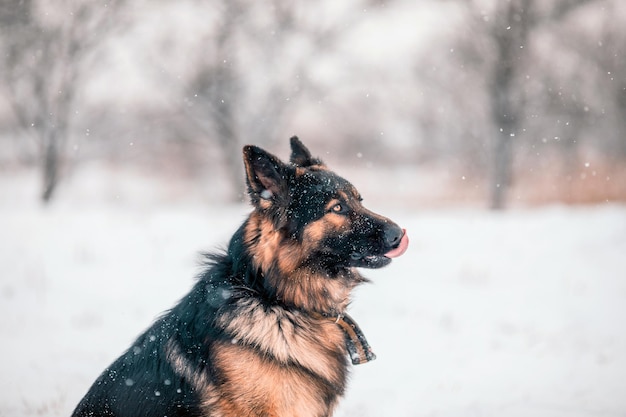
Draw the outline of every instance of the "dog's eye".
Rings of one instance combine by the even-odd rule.
[[[337,203],[331,207],[331,211],[334,213],[338,214],[342,214],[345,213],[345,209],[343,204],[339,203]]]

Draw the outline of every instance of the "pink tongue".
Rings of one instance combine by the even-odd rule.
[[[389,258],[393,258],[398,257],[404,254],[406,251],[408,247],[409,241],[408,236],[405,229],[403,229],[403,236],[399,245],[397,248],[393,249],[384,255],[385,257]]]

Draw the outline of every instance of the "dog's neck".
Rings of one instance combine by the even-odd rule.
[[[333,271],[327,271],[311,266],[308,260],[308,248],[303,244],[276,231],[270,221],[254,212],[239,230],[248,252],[235,255],[248,259],[246,261],[234,260],[236,265],[246,265],[246,281],[256,284],[258,290],[262,289],[268,298],[278,303],[304,311],[332,316],[343,315],[350,302],[350,295],[353,288],[366,280],[353,268],[340,268]]]
[[[347,270],[345,275],[331,277],[303,266],[295,270],[286,277],[279,273],[271,272],[265,276],[268,285],[276,290],[276,300],[284,304],[289,305],[305,311],[318,313],[330,316],[336,316],[344,314],[350,302],[351,291],[357,283],[350,274],[353,271]]]
[[[270,233],[270,238],[261,236],[262,223],[251,216],[234,235],[228,253],[232,268],[231,273],[242,280],[244,286],[254,293],[262,295],[264,299],[283,305],[290,309],[296,309],[317,320],[328,320],[338,324],[346,337],[346,349],[349,354],[353,364],[365,363],[375,358],[361,330],[346,312],[350,299],[351,290],[358,284],[367,281],[353,268],[338,269],[332,273],[315,270],[305,262],[289,266],[283,258],[282,267],[288,266],[294,269],[289,272],[280,269],[281,262],[275,257],[267,256],[271,253],[279,253],[275,245],[280,242],[278,237]],[[251,248],[239,253],[236,248]],[[288,258],[293,262],[295,258],[292,253]],[[247,245],[240,245],[241,240],[245,241]]]

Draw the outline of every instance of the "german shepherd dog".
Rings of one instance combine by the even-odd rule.
[[[366,281],[355,268],[381,268],[408,249],[408,238],[404,230],[388,219],[366,209],[358,192],[353,185],[331,171],[294,136],[289,165],[257,146],[245,146],[243,152],[248,192],[254,209],[232,238],[225,253],[208,255],[207,267],[189,294],[145,331],[130,348],[100,375],[74,411],[73,416],[107,416],[314,417],[331,416],[338,400],[344,394],[350,358],[355,365],[375,358],[362,333],[346,312],[352,288]]]

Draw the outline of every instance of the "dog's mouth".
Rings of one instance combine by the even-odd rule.
[[[351,262],[352,266],[357,267],[370,268],[374,269],[376,268],[380,268],[387,265],[391,262],[391,259],[383,255],[365,255],[361,253],[355,252],[350,254]]]
[[[368,268],[380,268],[389,264],[391,260],[404,254],[408,248],[409,240],[405,229],[403,229],[403,235],[398,244],[388,250],[383,254],[366,254],[356,251],[352,252],[350,256],[353,266]]]

